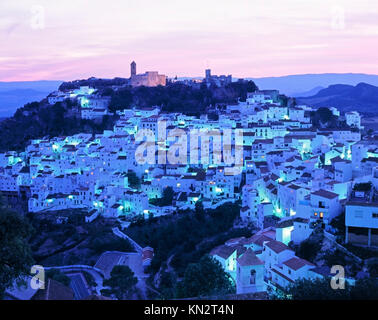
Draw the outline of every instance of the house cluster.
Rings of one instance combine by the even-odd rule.
[[[54,105],[58,102],[62,102],[68,99],[72,101],[76,101],[79,106],[80,118],[85,119],[94,120],[99,119],[101,120],[104,115],[110,114],[108,109],[110,102],[110,97],[100,95],[97,90],[88,86],[80,86],[80,89],[75,89],[63,91],[58,90],[50,94],[47,98],[47,100],[50,105]],[[112,89],[118,89],[117,87]]]
[[[232,280],[235,285],[237,294],[264,292],[271,290],[278,291],[276,290],[284,291],[286,287],[293,283],[300,278],[312,279],[321,278],[329,274],[329,269],[322,267],[317,267],[312,263],[304,259],[297,257],[292,249],[282,242],[281,234],[271,227],[270,227],[261,230],[249,238],[242,237],[228,240],[225,244],[215,248],[209,253],[213,258],[220,262],[225,271],[230,275]],[[303,222],[301,218],[295,218],[299,223]]]
[[[214,208],[226,202],[242,200],[240,216],[244,224],[253,224],[263,231],[265,219],[272,215],[281,219],[282,224],[276,231],[276,240],[285,245],[292,241],[299,242],[309,237],[315,224],[320,222],[327,227],[331,221],[345,210],[346,216],[347,238],[354,239],[352,235],[356,227],[366,231],[366,242],[373,243],[376,238],[378,215],[375,191],[378,187],[378,141],[370,137],[361,138],[360,127],[360,115],[356,112],[345,114],[348,126],[332,129],[313,127],[310,120],[311,107],[303,105],[293,105],[282,100],[277,90],[262,90],[249,93],[246,100],[216,110],[219,119],[212,120],[205,114],[198,117],[177,113],[164,113],[157,107],[128,109],[117,112],[119,119],[111,130],[107,130],[100,134],[77,134],[72,136],[33,140],[23,153],[9,152],[0,155],[0,191],[9,198],[23,197],[30,212],[34,212],[75,208],[85,208],[108,217],[122,217],[126,220],[137,215],[156,216],[168,214],[178,209],[193,209],[199,200],[205,208]],[[209,161],[187,162],[172,164],[168,161],[141,164],[136,158],[136,151],[141,142],[136,137],[140,129],[147,129],[158,138],[160,122],[166,123],[167,130],[180,129],[184,132],[206,129],[210,132],[221,132],[225,129],[242,130],[243,154],[241,160],[242,173],[230,175],[224,158],[217,162],[213,153],[216,140],[213,136],[209,150],[191,146],[188,138],[188,153],[197,152],[209,157]],[[106,98],[96,96],[96,92],[87,86],[64,95],[73,96],[81,102],[83,118],[91,118],[100,113],[109,102]],[[152,200],[163,197],[166,187],[171,187],[173,191],[173,202],[163,206]],[[155,140],[155,154],[158,159],[161,150],[166,150],[176,142],[172,140]],[[221,143],[222,155],[227,146],[236,158],[235,136],[231,141]],[[355,192],[356,186],[368,182],[374,182],[369,190],[361,193]],[[61,98],[60,94],[53,94],[48,98],[51,103]],[[253,250],[248,250],[248,258]]]

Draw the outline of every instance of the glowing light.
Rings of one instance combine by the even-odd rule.
[[[142,211],[145,213],[143,214],[148,214],[149,212],[150,211],[146,209]]]

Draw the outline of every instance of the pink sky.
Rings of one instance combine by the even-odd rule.
[[[0,0],[0,81],[53,80],[70,80],[87,78],[91,76],[108,78],[117,77],[129,77],[129,64],[134,59],[137,63],[139,72],[155,70],[170,76],[203,76],[206,68],[211,68],[214,74],[231,74],[235,77],[258,77],[308,73],[359,73],[378,74],[378,2],[374,0],[195,0],[188,1],[174,0],[67,0],[63,1],[31,0]]]

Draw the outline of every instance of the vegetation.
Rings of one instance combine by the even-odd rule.
[[[172,112],[181,112],[198,116],[206,111],[209,106],[219,104],[235,103],[240,96],[244,100],[248,92],[256,90],[256,85],[251,81],[243,81],[235,82],[221,88],[211,86],[209,89],[205,84],[198,89],[179,83],[174,84],[170,83],[166,86],[152,87],[141,87],[133,88],[127,85],[127,79],[118,78],[112,79],[91,79],[63,83],[59,89],[63,91],[74,89],[87,85],[96,88],[101,95],[110,96],[111,100],[109,109],[113,112],[120,109],[130,108],[135,106],[142,107],[161,106],[163,111]],[[68,99],[62,102],[58,102],[54,105],[49,105],[46,99],[41,101],[29,103],[17,110],[13,117],[0,121],[0,152],[11,150],[18,151],[23,151],[31,139],[40,139],[44,137],[63,136],[73,135],[81,132],[94,134],[101,133],[105,130],[112,129],[117,116],[104,116],[101,122],[81,119],[80,107],[76,101]],[[122,89],[115,91],[111,88],[112,85],[126,86]],[[216,119],[217,115],[213,113],[212,117]]]
[[[234,220],[239,214],[239,206],[235,204],[227,203],[215,209],[211,210],[206,210],[203,215],[199,215],[193,212],[186,212],[183,214],[175,214],[171,216],[156,218],[145,220],[132,224],[127,230],[128,235],[143,246],[150,246],[154,248],[156,253],[152,260],[150,268],[153,273],[156,273],[160,268],[163,262],[173,255],[171,262],[181,276],[184,272],[186,267],[189,263],[198,262],[201,257],[219,243],[212,239],[217,237],[224,242],[228,239],[221,239],[222,234],[229,232],[228,236],[230,236]],[[238,231],[238,235],[250,235],[248,231],[243,229]],[[237,234],[234,231],[233,235]]]
[[[105,79],[92,78],[94,77],[84,80],[77,80],[69,82],[65,82],[60,85],[59,90],[62,91],[66,91],[75,89],[79,89],[82,86],[87,86],[91,87],[96,88],[101,91],[105,90],[109,91],[110,89],[112,92],[111,86],[118,86],[125,85],[128,83],[128,79],[123,78]]]
[[[203,256],[198,263],[190,264],[186,269],[183,280],[178,283],[177,288],[177,298],[194,297],[209,297],[215,295],[222,295],[232,293],[235,291],[231,277],[228,273],[226,273],[220,263],[211,257],[209,256]]]
[[[112,228],[117,224],[113,220],[100,217],[91,223],[85,223],[84,216],[85,211],[77,210],[65,210],[58,213],[53,213],[49,212],[45,214],[35,215],[30,215],[30,220],[36,232],[32,234],[29,241],[32,249],[34,259],[40,264],[47,266],[53,266],[78,264],[83,264],[94,265],[100,255],[105,251],[116,251],[131,252],[135,250],[128,240],[119,238],[112,232]],[[67,217],[66,221],[62,223],[57,223],[56,216]]]
[[[329,128],[333,128],[338,126],[338,117],[334,115],[330,109],[323,107],[321,107],[315,111],[312,111],[310,114],[311,121],[313,125],[314,126],[318,128],[325,127]]]
[[[368,272],[369,270],[370,277],[374,278],[378,278],[378,258],[376,257],[367,262]]]
[[[174,194],[173,188],[169,186],[165,188],[164,187],[162,198],[152,199],[151,198],[150,203],[154,205],[163,207],[164,206],[168,206],[172,205]]]
[[[27,220],[17,213],[6,208],[1,199],[0,200],[0,300],[2,297],[6,289],[13,285],[14,281],[21,282],[24,275],[29,274],[30,268],[34,263],[28,243],[28,237],[33,230]]]
[[[309,238],[301,242],[301,243],[296,251],[296,255],[300,257],[309,261],[314,261],[317,255],[317,254],[321,248],[321,242],[314,239]]]
[[[303,300],[374,300],[378,299],[378,280],[367,278],[356,281],[355,285],[353,286],[345,282],[345,289],[332,289],[329,278],[325,278],[323,279],[302,279],[298,280],[292,285],[288,289],[284,296],[275,295],[274,298],[282,299]]]
[[[134,275],[133,271],[127,266],[118,265],[113,267],[109,279],[105,279],[103,283],[105,287],[106,286],[110,287],[109,289],[105,289],[101,290],[101,293],[106,296],[114,295],[118,300],[122,300],[127,299],[132,297],[132,295],[136,290],[136,286],[138,279]]]
[[[140,180],[134,171],[130,170],[127,172],[128,182],[130,187],[135,189],[139,189],[140,187],[141,182]]]
[[[372,183],[370,182],[366,182],[368,183],[356,183],[353,188],[354,191],[356,191],[369,192],[370,191],[372,187]]]
[[[0,122],[0,152],[10,150],[23,151],[31,139],[39,139],[48,136],[72,135],[80,132],[89,133],[101,133],[106,129],[112,129],[114,120],[108,116],[103,117],[102,122],[98,123],[91,120],[80,119],[77,103],[67,100],[63,102],[59,102],[52,106],[48,105],[45,101],[28,103],[23,107],[18,109],[13,117]]]
[[[134,106],[144,107],[159,106],[166,112],[181,112],[186,114],[197,115],[204,113],[207,107],[220,103],[236,103],[239,97],[245,100],[247,92],[251,92],[257,89],[256,85],[251,81],[238,81],[230,84],[224,87],[220,88],[211,85],[209,89],[204,83],[199,89],[179,83],[170,83],[166,86],[148,87],[143,86],[134,88],[129,87],[113,92],[111,96],[110,110],[113,112],[119,110],[130,108]]]

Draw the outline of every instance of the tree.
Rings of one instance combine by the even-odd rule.
[[[178,298],[191,297],[199,297],[229,294],[230,293],[234,292],[234,289],[230,275],[226,273],[220,263],[208,255],[204,255],[198,263],[189,264],[185,272],[184,278],[178,285],[178,289],[177,294]]]
[[[202,201],[197,201],[195,204],[195,213],[199,215],[203,216],[205,212],[204,208],[203,203]]]
[[[138,189],[140,188],[140,180],[134,171],[130,170],[129,170],[127,174],[128,180],[128,182],[131,188]]]
[[[28,222],[19,214],[5,207],[0,198],[0,298],[2,297],[6,289],[13,285],[14,281],[20,282],[23,276],[29,274],[31,265],[34,263],[27,240],[33,230]]]
[[[296,300],[355,300],[378,299],[378,279],[367,278],[356,281],[354,285],[350,285],[346,280],[344,289],[333,289],[331,286],[331,278],[318,278],[316,279],[302,279],[298,280],[293,284],[288,287],[284,295],[276,295],[272,298]]]
[[[109,279],[104,280],[103,284],[111,289],[103,289],[102,292],[105,295],[115,295],[118,300],[128,299],[135,291],[138,280],[134,275],[134,273],[128,266],[118,265],[113,267]]]
[[[313,262],[317,254],[321,248],[321,242],[315,240],[310,238],[305,240],[301,242],[296,253],[298,256],[302,258]]]
[[[172,187],[168,186],[163,190],[162,201],[163,205],[167,206],[168,205],[172,205],[172,203],[174,195],[174,191]]]
[[[345,289],[332,289],[330,282],[330,278],[319,278],[315,279],[300,279],[296,281],[286,289],[286,295],[282,296],[276,296],[273,298],[296,300],[342,300],[350,298],[350,287],[346,281],[345,285]]]

